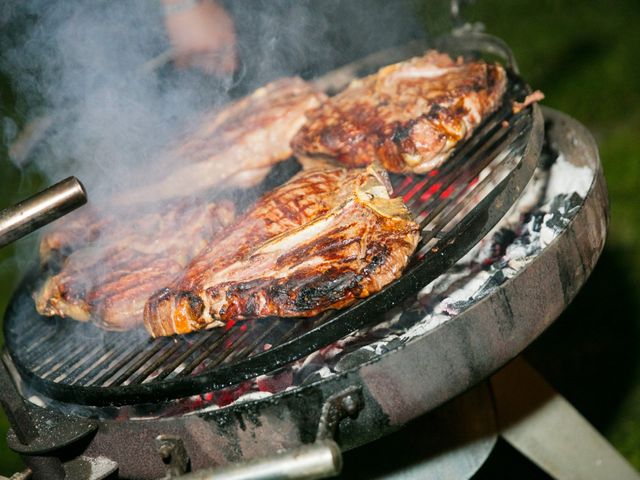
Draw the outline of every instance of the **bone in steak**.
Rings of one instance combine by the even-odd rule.
[[[172,197],[190,195],[215,186],[249,187],[258,183],[264,178],[274,164],[290,157],[292,153],[290,142],[305,120],[305,111],[318,106],[327,96],[316,90],[308,83],[297,77],[276,80],[256,90],[250,95],[233,103],[219,111],[205,116],[197,123],[198,127],[184,136],[181,141],[171,148],[163,160],[167,176],[160,181],[121,195],[119,202],[125,204]]]
[[[64,223],[45,236],[40,247],[46,264],[58,247],[64,252],[60,259],[60,271],[46,278],[34,295],[37,310],[41,315],[69,317],[81,321],[91,321],[108,330],[125,330],[141,324],[144,304],[151,294],[179,275],[191,259],[223,228],[232,222],[235,210],[230,202],[210,203],[194,200],[182,200],[152,212],[142,213],[125,221],[107,217],[100,220],[96,213],[90,211],[66,223],[76,228],[67,230]],[[81,227],[83,220],[89,233],[84,236]]]
[[[177,281],[153,295],[144,308],[145,325],[153,336],[169,335],[224,325],[225,321],[269,316],[292,317],[314,316],[328,309],[345,307],[357,299],[370,295],[400,276],[419,240],[418,228],[401,199],[390,199],[388,180],[385,173],[371,166],[367,169],[321,168],[304,171],[282,186],[266,195],[233,227],[196,257]]]
[[[488,115],[499,107],[506,85],[506,72],[500,65],[478,61],[453,60],[446,54],[430,51],[423,56],[382,68],[378,73],[354,81],[342,92],[307,113],[308,120],[291,142],[295,153],[302,156],[333,158],[348,166],[363,166],[377,160],[390,171],[424,173],[438,166],[449,157],[458,142],[469,137],[476,126]]]

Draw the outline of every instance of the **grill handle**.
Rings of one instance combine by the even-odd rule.
[[[220,468],[200,470],[186,475],[174,478],[182,480],[262,480],[285,479],[307,480],[320,479],[335,476],[341,471],[342,463],[341,450],[333,440],[322,440],[274,456]]]
[[[0,210],[0,248],[34,231],[86,203],[87,199],[86,190],[79,180],[74,177],[70,177],[13,206]],[[14,434],[19,444],[27,446],[37,444],[41,438],[41,434],[26,404],[13,383],[4,361],[0,358],[0,403],[8,417]],[[62,479],[66,476],[61,461],[55,457],[36,454],[23,457],[30,468],[34,478]]]
[[[0,248],[16,240],[51,222],[77,208],[87,202],[86,190],[80,181],[74,177],[70,177],[50,187],[15,205],[0,211]]]

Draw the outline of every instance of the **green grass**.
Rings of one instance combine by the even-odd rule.
[[[608,241],[601,260],[592,277],[572,306],[545,335],[540,338],[528,352],[529,359],[612,443],[636,468],[640,469],[640,213],[638,197],[640,186],[640,31],[636,27],[640,21],[640,1],[604,2],[571,0],[557,1],[524,0],[509,2],[481,0],[472,9],[472,17],[485,23],[488,31],[505,39],[513,49],[524,77],[546,95],[545,104],[570,114],[585,124],[593,133],[598,143],[610,195],[611,219]]]
[[[590,0],[516,0],[508,2],[495,0],[480,0],[464,12],[468,19],[484,22],[488,31],[503,38],[512,46],[524,77],[546,95],[545,104],[564,111],[584,123],[594,134],[599,145],[609,190],[612,214],[608,241],[603,256],[592,277],[574,303],[556,324],[536,342],[528,352],[529,360],[640,470],[640,211],[637,197],[640,191],[640,38],[640,2],[633,0],[606,2]],[[7,163],[5,145],[0,145],[0,206],[8,205],[41,185],[37,176],[23,176]],[[12,247],[0,251],[0,311],[4,310],[7,298],[16,281]],[[9,475],[20,467],[20,461],[4,447],[5,420],[0,414],[0,475]],[[21,122],[16,116],[13,96],[0,78],[0,113]],[[424,2],[431,21],[443,17],[443,9]]]

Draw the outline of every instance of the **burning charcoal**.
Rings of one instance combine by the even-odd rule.
[[[548,219],[545,223],[546,226],[556,231],[560,231],[566,227],[569,223],[570,219],[563,215],[559,213],[555,213],[550,215]]]
[[[325,366],[315,371],[306,376],[300,383],[302,385],[307,385],[318,381],[329,376],[333,375],[332,370],[327,366]]]
[[[532,214],[532,221],[530,227],[530,229],[534,232],[538,232],[538,234],[541,230],[542,223],[544,219],[544,213],[539,211]]]
[[[407,330],[416,323],[421,320],[427,315],[429,311],[424,308],[411,308],[402,313],[398,321],[396,328],[396,330],[402,332]]]
[[[305,364],[299,369],[294,372],[293,383],[296,384],[307,384],[312,382],[317,379],[309,379],[312,377],[320,370],[321,370],[324,364],[318,363],[312,363],[310,364]]]
[[[390,336],[387,341],[382,341],[378,342],[375,346],[375,351],[376,355],[381,355],[388,352],[401,347],[406,343],[404,340],[396,336]]]
[[[583,199],[578,193],[574,192],[566,199],[565,209],[566,207],[566,213],[569,217],[573,217],[577,212],[580,208],[583,202]]]
[[[256,380],[257,385],[259,390],[263,392],[269,392],[274,393],[282,391],[289,387],[293,384],[293,372],[289,369],[285,369],[273,374],[259,376]]]
[[[495,233],[493,237],[493,241],[491,245],[491,256],[484,261],[485,265],[489,265],[495,262],[495,260],[501,258],[505,254],[507,247],[516,239],[516,234],[513,230],[509,229],[502,228]]]
[[[483,297],[487,295],[492,291],[497,288],[504,283],[507,279],[504,274],[502,267],[493,274],[472,297],[474,302]],[[506,265],[501,266],[505,267]]]
[[[245,394],[251,391],[253,385],[253,381],[247,381],[218,391],[205,394],[201,400],[204,404],[210,401],[214,401],[218,406],[222,407],[231,404]]]
[[[343,372],[353,368],[375,357],[377,355],[373,350],[361,348],[351,353],[345,355],[339,360],[335,366],[335,372]]]

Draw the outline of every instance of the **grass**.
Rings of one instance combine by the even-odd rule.
[[[637,196],[640,191],[640,88],[640,30],[634,27],[640,23],[640,1],[623,0],[604,3],[591,0],[517,0],[511,1],[481,0],[464,12],[467,18],[485,23],[488,31],[505,39],[513,49],[524,77],[546,95],[545,104],[564,111],[584,123],[594,134],[599,146],[609,189],[612,214],[608,242],[600,262],[590,280],[572,306],[527,352],[528,358],[560,392],[564,395],[591,421],[636,468],[640,469],[640,212]],[[0,206],[8,205],[41,186],[38,175],[22,175],[7,163],[5,146],[0,144]],[[0,251],[0,311],[4,310],[8,295],[16,281],[13,246]],[[19,459],[4,447],[5,420],[0,414],[0,475],[9,475],[20,468]],[[16,115],[15,101],[4,79],[0,78],[0,117],[10,116],[19,124],[23,120]],[[425,3],[424,11],[435,12],[430,3]]]
[[[640,466],[640,215],[638,196],[640,189],[640,90],[637,83],[640,78],[640,30],[634,27],[640,20],[640,3],[632,0],[612,2],[606,5],[600,2],[568,0],[558,1],[521,0],[507,3],[494,0],[483,0],[470,10],[472,17],[485,23],[488,31],[505,39],[513,49],[522,73],[534,87],[542,90],[546,96],[544,103],[574,116],[590,129],[598,143],[610,195],[611,219],[608,240],[601,260],[588,283],[567,312],[527,352],[529,359],[611,442],[639,470]]]

